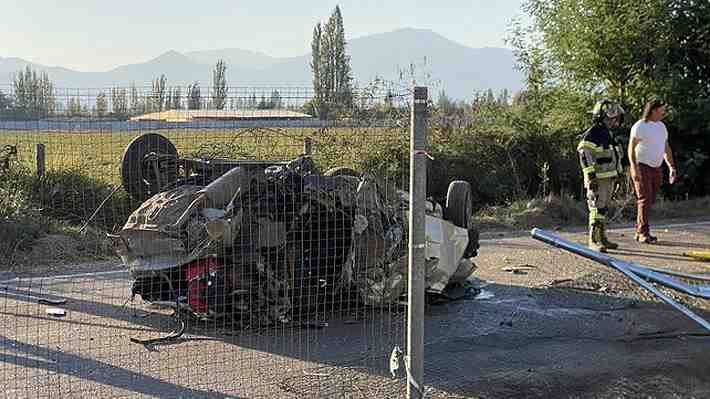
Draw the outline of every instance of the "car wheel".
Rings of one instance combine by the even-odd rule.
[[[123,187],[135,200],[144,201],[152,195],[156,194],[160,188],[158,183],[174,182],[177,177],[177,149],[170,140],[160,134],[148,133],[139,136],[133,139],[124,150],[121,161],[120,171]],[[173,160],[160,164],[165,167],[158,170],[158,177],[150,162],[146,162],[146,157],[152,153],[173,158]]]
[[[450,183],[447,194],[446,205],[444,213],[444,218],[459,227],[468,229],[470,224],[470,220],[473,208],[470,184],[465,181],[454,181]]]

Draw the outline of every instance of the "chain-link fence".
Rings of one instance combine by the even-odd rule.
[[[8,91],[15,102],[0,119],[0,208],[2,244],[0,307],[0,375],[5,397],[206,397],[401,397],[406,393],[404,373],[391,374],[393,348],[404,348],[407,293],[410,130],[411,91],[386,87],[332,95],[299,88],[229,88],[225,90],[133,88],[101,90],[56,90],[36,96]],[[469,229],[470,192],[460,183],[449,207],[427,202],[427,236],[446,237],[427,249],[427,291],[443,296],[446,289],[469,276],[472,266],[467,260],[478,243]]]

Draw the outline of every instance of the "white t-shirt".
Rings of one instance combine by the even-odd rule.
[[[639,142],[635,148],[636,161],[652,167],[660,167],[662,163],[668,134],[665,124],[661,121],[655,122],[651,121],[647,122],[643,120],[639,120],[631,127],[631,139],[638,138]]]

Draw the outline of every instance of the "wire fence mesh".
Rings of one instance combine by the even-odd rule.
[[[223,98],[172,89],[156,94],[155,90],[135,87],[104,90],[56,89],[35,97],[7,90],[18,102],[0,118],[0,167],[0,209],[3,259],[0,288],[0,377],[5,397],[348,397],[402,397],[405,380],[389,374],[390,353],[395,346],[404,347],[406,311],[407,198],[410,92],[401,89],[379,88],[330,98],[303,88],[230,88]]]

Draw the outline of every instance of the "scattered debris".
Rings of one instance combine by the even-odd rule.
[[[330,325],[326,322],[312,321],[308,322],[307,320],[307,322],[303,322],[299,325],[303,328],[308,329],[315,329],[319,330],[329,326],[327,325]]]
[[[149,347],[156,344],[170,342],[182,337],[186,329],[186,324],[184,318],[180,316],[180,312],[178,309],[173,316],[176,320],[177,326],[174,330],[165,336],[151,339],[140,339],[132,337],[130,339],[131,342],[141,344],[147,347]]]
[[[390,372],[393,378],[397,378],[397,372],[400,368],[400,358],[403,354],[402,350],[397,346],[395,346],[392,351],[390,357]]]
[[[66,315],[66,311],[64,309],[58,308],[47,308],[46,311],[47,314],[51,316],[60,317],[62,317]]]
[[[710,323],[683,305],[675,301],[669,296],[658,290],[650,281],[695,297],[710,299],[710,277],[647,267],[631,262],[620,260],[564,239],[544,230],[536,228],[531,231],[532,237],[543,242],[579,255],[610,267],[620,272],[640,286],[653,294],[662,301],[679,311],[706,329],[710,331]]]
[[[526,264],[515,266],[502,268],[501,270],[515,274],[524,275],[528,274],[528,271],[535,269],[537,267],[532,265]]]
[[[491,299],[495,297],[495,294],[491,291],[485,290],[481,290],[474,298],[474,300],[481,300],[479,301]]]
[[[549,288],[557,286],[562,284],[567,283],[574,281],[575,280],[568,278],[564,278],[566,279],[547,280],[542,283],[539,287],[540,288]],[[564,288],[566,287],[562,287],[560,288]]]
[[[2,286],[0,289],[0,295],[10,296],[20,298],[33,300],[40,304],[53,305],[61,305],[66,303],[68,301],[65,299],[52,299],[44,297],[36,296],[33,292],[25,291],[15,290],[7,286]]]

